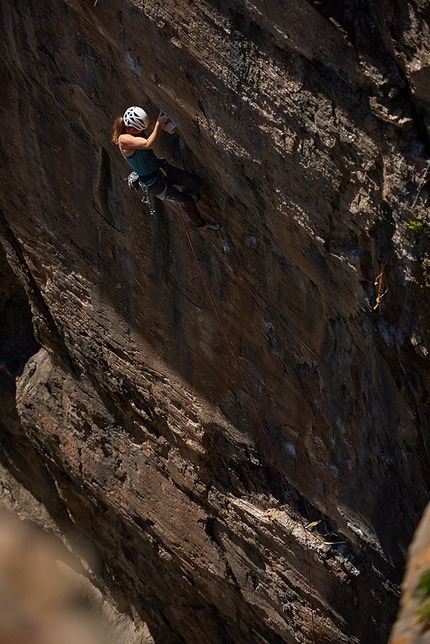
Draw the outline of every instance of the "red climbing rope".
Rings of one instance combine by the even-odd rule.
[[[256,405],[242,369],[228,336],[200,263],[195,250],[184,219],[182,212],[177,203],[176,205],[186,236],[199,271],[211,302],[214,311],[218,321],[228,347],[238,370],[256,416],[268,446],[277,470],[280,476],[283,485],[296,512],[304,532],[305,538],[306,562],[307,566],[309,598],[311,617],[312,642],[316,644],[314,617],[313,598],[311,572],[309,551],[308,536],[306,528],[296,505],[289,486],[281,469],[279,462],[268,434]]]

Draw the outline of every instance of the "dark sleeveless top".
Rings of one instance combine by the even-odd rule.
[[[143,182],[156,176],[159,168],[159,160],[152,149],[137,149],[130,157],[123,156],[132,169],[137,173]]]

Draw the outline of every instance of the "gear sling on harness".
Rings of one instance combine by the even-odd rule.
[[[143,201],[149,204],[151,209],[151,214],[155,213],[151,201],[151,197],[155,197],[158,199],[172,201],[179,204],[192,223],[196,226],[203,226],[206,222],[201,216],[190,194],[197,191],[203,182],[198,176],[193,174],[188,171],[169,164],[165,158],[155,158],[158,167],[154,168],[153,164],[150,172],[143,173],[136,171],[143,166],[139,163],[140,159],[133,156],[125,158],[127,161],[136,172],[129,175],[128,180],[129,187],[137,189],[140,184],[145,196]],[[185,187],[185,191],[181,192],[175,186]]]
[[[126,179],[129,187],[131,189],[137,190],[139,185],[142,188],[144,195],[142,199],[143,202],[148,204],[152,215],[156,214],[153,206],[148,188],[155,183],[162,176],[164,185],[163,190],[155,196],[161,200],[165,199],[167,188],[167,183],[165,179],[167,175],[166,171],[160,165],[159,168],[147,175],[141,177],[136,171],[131,172]]]
[[[151,174],[145,177],[146,181],[143,181],[144,177],[139,177],[139,184],[144,192],[144,196],[143,201],[149,205],[151,215],[155,215],[155,210],[153,204],[151,200],[151,196],[148,188],[152,185],[158,180],[159,176],[166,176],[165,171],[160,167],[156,172],[153,178]],[[159,199],[164,201],[167,189],[167,183],[164,179],[164,188],[162,192],[155,196]]]

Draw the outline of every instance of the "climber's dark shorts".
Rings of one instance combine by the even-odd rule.
[[[206,222],[200,215],[194,201],[192,200],[190,196],[174,187],[176,185],[183,187],[190,193],[196,192],[202,184],[202,180],[197,176],[185,170],[172,166],[164,159],[160,159],[160,167],[162,168],[156,181],[147,187],[149,194],[159,199],[164,200],[164,199],[178,203],[191,221],[198,227]]]

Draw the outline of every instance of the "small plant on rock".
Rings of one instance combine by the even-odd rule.
[[[410,218],[409,217],[408,222],[409,223],[408,228],[413,231],[417,234],[421,234],[423,233],[426,226],[426,225],[422,220],[414,218]]]
[[[420,606],[417,612],[418,620],[423,624],[423,628],[428,629],[430,626],[430,570],[423,574],[417,587],[416,592],[419,598],[420,602]]]

